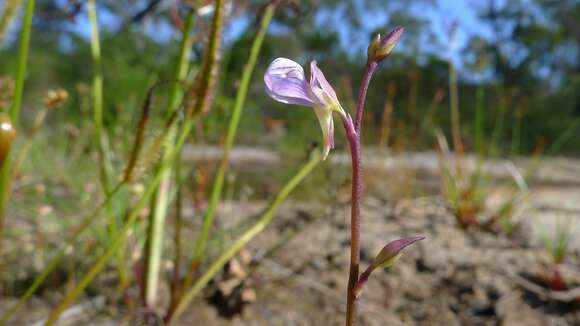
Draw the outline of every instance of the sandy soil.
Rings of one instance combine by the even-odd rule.
[[[398,237],[410,235],[423,235],[428,238],[408,249],[398,264],[390,270],[376,272],[368,283],[360,301],[360,325],[580,325],[580,192],[580,162],[561,159],[544,165],[540,171],[541,181],[532,187],[532,195],[525,201],[518,230],[511,236],[474,229],[466,231],[458,228],[442,197],[436,194],[417,198],[392,200],[393,189],[384,182],[369,182],[362,209],[362,269],[366,267],[385,243]],[[341,325],[343,321],[349,245],[349,188],[345,186],[337,188],[332,205],[315,201],[286,203],[269,227],[246,247],[243,255],[235,259],[194,303],[177,324],[182,325]],[[101,287],[107,284],[106,277],[101,277],[88,296],[70,310],[62,325],[116,325],[124,319],[126,313],[105,302]],[[561,219],[568,219],[574,231],[569,254],[559,270],[568,287],[562,291],[550,291],[540,285],[551,272],[550,259],[542,245],[540,233],[552,234]],[[233,201],[221,206],[220,228],[228,229],[251,220],[266,205],[263,201]],[[59,299],[59,294],[45,291],[43,295],[32,300],[14,324],[29,324],[42,320],[51,305]],[[438,181],[423,171],[418,177],[420,182],[433,187]],[[367,179],[390,175],[388,167],[385,171],[367,169]],[[14,300],[5,297],[0,303],[0,311]],[[522,160],[515,164],[522,170],[529,161]],[[336,156],[333,163],[340,164],[342,156]],[[397,166],[394,159],[386,166]],[[277,159],[267,156],[274,164]]]

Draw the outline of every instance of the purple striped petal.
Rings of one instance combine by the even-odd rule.
[[[270,65],[265,72],[264,79],[266,91],[269,96],[275,100],[283,103],[307,106],[313,106],[318,104],[316,98],[313,97],[309,89],[310,88],[305,79],[303,68],[298,63],[286,58],[276,58]]]

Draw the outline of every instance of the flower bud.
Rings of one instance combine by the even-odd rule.
[[[394,265],[398,260],[402,254],[401,251],[412,244],[425,238],[424,236],[412,236],[392,241],[385,246],[379,253],[375,258],[372,264],[373,268],[388,268]]]
[[[379,268],[390,268],[397,262],[402,255],[402,250],[418,241],[423,240],[425,236],[412,236],[392,241],[383,248],[375,258],[373,262],[359,277],[354,288],[355,297],[359,297],[361,294],[373,271]]]
[[[390,33],[386,37],[382,37],[378,33],[375,37],[371,42],[368,47],[367,53],[368,57],[367,58],[368,62],[374,62],[379,63],[389,55],[401,37],[404,31],[404,27],[397,27]]]
[[[12,122],[8,114],[4,113],[0,113],[0,169],[3,167],[5,160],[8,155],[10,148],[12,142],[16,135],[16,132],[12,124]]]

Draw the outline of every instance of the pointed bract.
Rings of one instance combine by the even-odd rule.
[[[379,268],[390,268],[399,260],[402,255],[402,250],[418,241],[425,239],[425,236],[412,236],[392,241],[383,248],[375,258],[373,262],[359,277],[354,288],[355,296],[358,298],[361,294],[373,271]]]
[[[387,268],[393,266],[400,257],[403,249],[413,244],[418,241],[425,239],[425,236],[411,236],[392,241],[385,246],[379,253],[374,260],[372,264],[373,268]]]

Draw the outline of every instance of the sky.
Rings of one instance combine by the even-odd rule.
[[[456,36],[457,49],[463,48],[471,35],[475,33],[485,36],[491,34],[478,19],[473,6],[484,4],[486,0],[436,0],[436,7],[420,5],[418,1],[408,1],[400,1],[400,5],[408,6],[410,10],[430,21],[430,30],[440,37],[441,42],[446,43],[448,33],[446,30],[454,20],[458,21],[459,27]],[[352,53],[365,50],[369,32],[380,26],[389,26],[387,11],[368,10],[364,0],[359,0],[356,8],[363,17],[365,31],[353,31],[341,24],[342,12],[330,12],[318,11],[316,19],[317,23],[321,25],[330,23],[336,26],[342,46],[346,49],[351,49]],[[142,28],[151,35],[161,41],[173,40],[178,38],[179,34],[167,24],[157,24],[152,20],[147,20]],[[242,16],[232,21],[226,29],[224,38],[226,42],[236,39],[250,25],[250,19],[246,16]],[[119,28],[122,23],[118,18],[105,11],[99,11],[99,19],[101,27],[115,30]],[[90,37],[90,27],[86,14],[78,16],[75,23],[70,25],[71,29],[86,38]],[[283,33],[288,32],[274,25],[270,27],[270,33]],[[12,32],[12,40],[16,36],[19,23],[13,25]],[[458,51],[450,55],[458,64],[460,63]],[[67,0],[55,0],[63,5]],[[364,38],[356,37],[365,34]],[[359,39],[359,44],[355,43]]]
[[[402,2],[419,16],[423,17],[429,21],[433,32],[440,37],[441,42],[446,42],[448,34],[447,30],[453,21],[457,21],[459,25],[456,36],[456,49],[461,49],[466,45],[471,35],[478,34],[487,37],[491,37],[491,31],[478,19],[474,7],[488,2],[483,0],[436,0],[436,7],[420,5],[418,1],[409,1]],[[389,26],[389,19],[387,11],[367,10],[364,0],[360,0],[357,5],[357,9],[363,17],[365,31],[353,31],[341,23],[344,13],[338,12],[318,11],[316,21],[318,25],[331,24],[336,27],[343,48],[356,52],[365,51],[368,40],[368,33],[382,26]],[[240,17],[228,27],[225,39],[234,39],[242,33],[248,26],[250,22],[247,17]],[[270,26],[270,33],[287,33],[288,31],[277,26]],[[456,50],[451,56],[459,64],[459,54]],[[365,35],[359,42],[357,40],[357,35]]]

